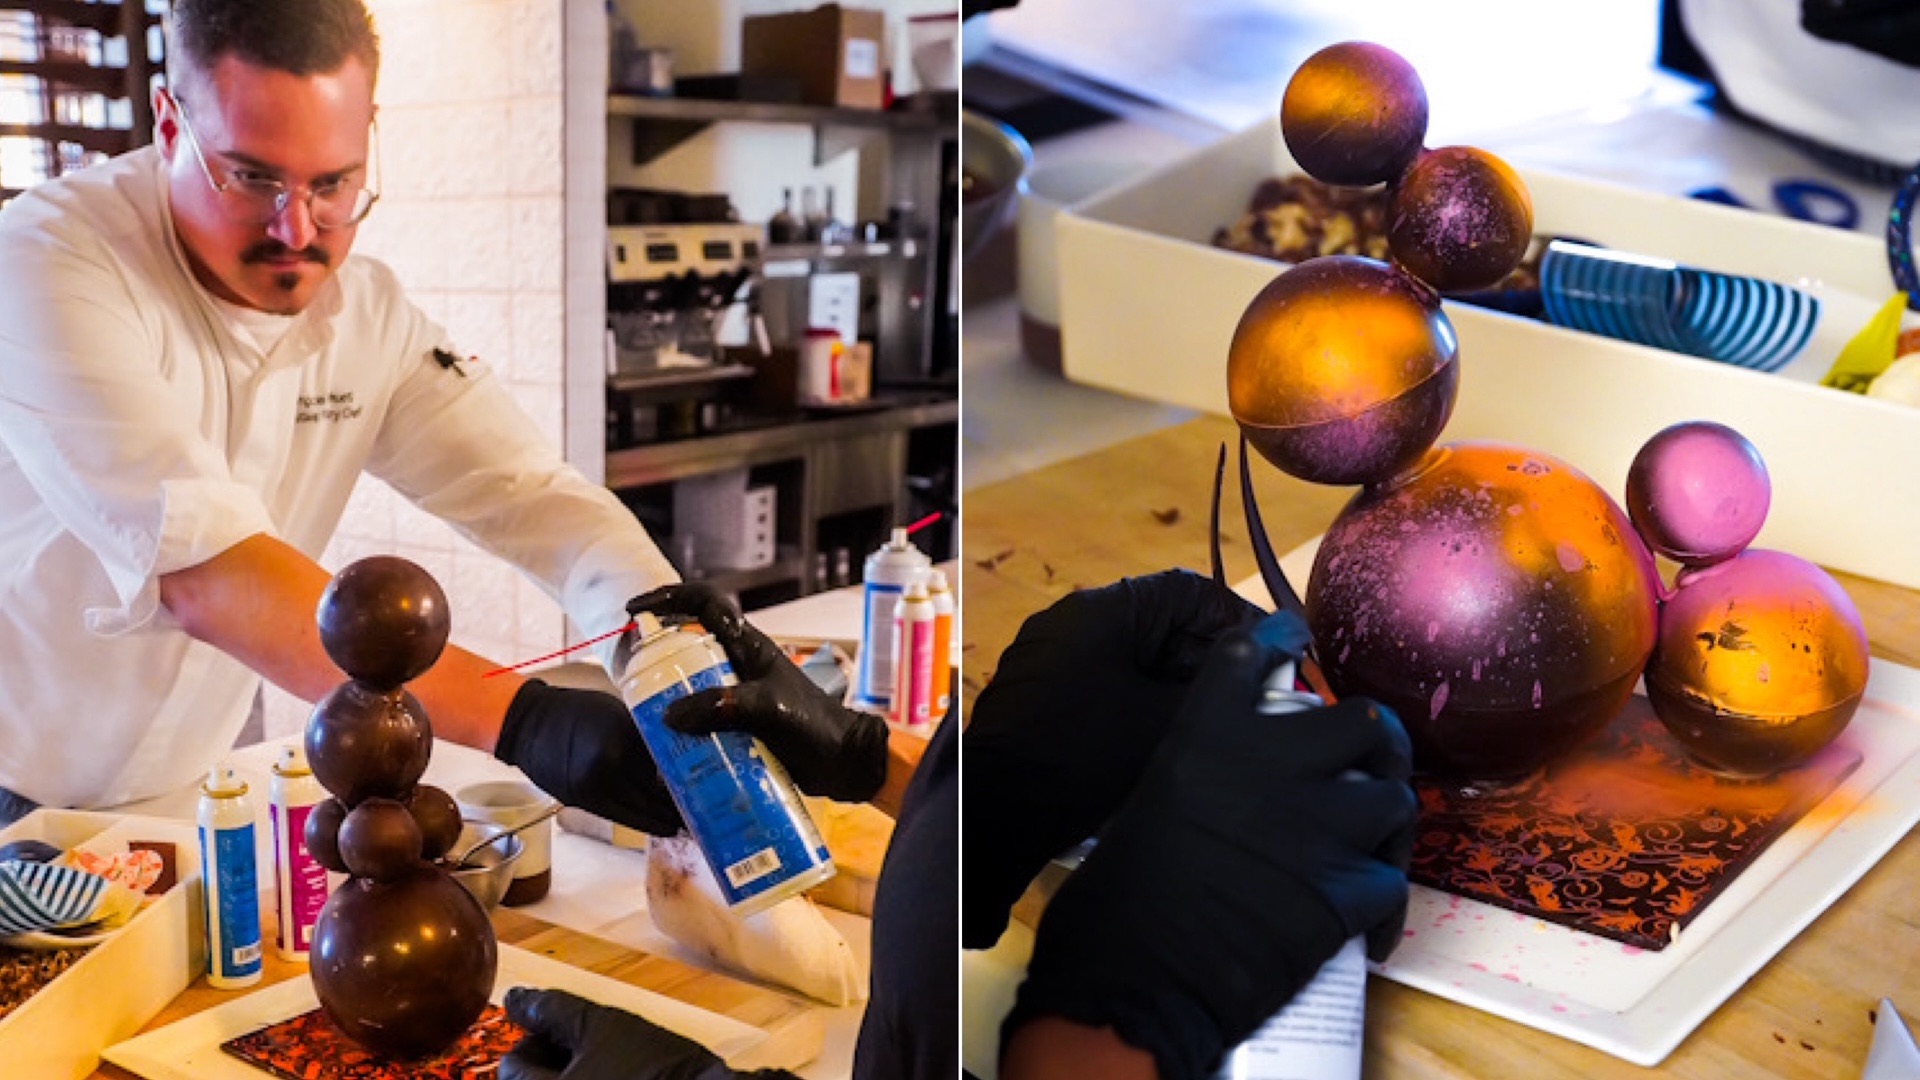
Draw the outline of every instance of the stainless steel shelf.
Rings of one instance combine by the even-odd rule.
[[[607,452],[605,485],[615,489],[664,483],[732,468],[747,467],[798,455],[816,444],[873,434],[913,429],[959,420],[958,400],[950,399],[878,409],[842,416],[831,416],[752,430]]]

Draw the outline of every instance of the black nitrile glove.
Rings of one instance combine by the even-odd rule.
[[[704,735],[726,730],[743,731],[759,738],[804,792],[845,802],[867,802],[881,787],[886,775],[888,728],[880,717],[846,708],[820,690],[772,641],[746,621],[734,605],[704,582],[666,586],[629,601],[628,613],[683,616],[695,619],[721,644],[741,685],[699,691],[671,703],[662,718],[669,727],[688,735]]]
[[[561,802],[655,835],[672,836],[683,828],[682,820],[630,713],[620,699],[599,691],[552,686],[530,678],[511,701],[494,750],[497,759],[520,768],[534,784]]]
[[[1257,713],[1264,681],[1299,641],[1298,619],[1284,614],[1224,637],[1196,678],[1171,731],[1132,795],[1105,829],[1092,853],[1059,890],[1040,922],[1028,975],[1004,1030],[1003,1047],[1025,1021],[1048,1014],[1093,1028],[1110,1027],[1127,1043],[1154,1055],[1162,1080],[1197,1080],[1213,1075],[1225,1050],[1244,1040],[1287,1003],[1350,938],[1365,934],[1371,957],[1383,960],[1401,935],[1408,890],[1404,869],[1411,853],[1416,811],[1409,739],[1391,712],[1358,697],[1331,707],[1278,715]]]
[[[963,837],[965,896],[962,943],[969,948],[989,948],[1005,929],[1010,909],[1047,861],[1096,833],[1132,789],[1165,733],[1200,664],[1220,634],[1259,619],[1260,610],[1206,577],[1179,569],[1074,593],[1025,621],[986,688],[978,695],[963,746],[967,825]]]
[[[736,1077],[790,1078],[789,1072],[769,1070],[737,1074],[703,1046],[632,1014],[593,1003],[563,991],[516,988],[508,990],[503,1006],[509,1019],[530,1033],[499,1065],[498,1080],[732,1080]]]

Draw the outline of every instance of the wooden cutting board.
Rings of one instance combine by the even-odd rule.
[[[816,1058],[822,1050],[830,1007],[664,957],[645,953],[506,909],[497,909],[492,918],[500,941],[579,968],[664,995],[767,1031],[770,1037],[747,1056],[729,1062],[735,1069],[796,1068]],[[142,1030],[151,1030],[232,1000],[233,993],[213,990],[202,979],[195,982]],[[269,949],[262,986],[307,975],[306,965],[279,960]],[[136,1075],[104,1062],[92,1077],[107,1080],[140,1080]]]

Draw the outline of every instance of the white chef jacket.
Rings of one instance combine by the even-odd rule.
[[[259,678],[241,663],[183,633],[158,604],[158,577],[203,562],[253,534],[272,534],[315,559],[323,552],[363,469],[538,581],[590,636],[622,624],[626,599],[676,578],[657,548],[617,498],[564,464],[481,361],[436,362],[436,346],[466,357],[405,295],[389,268],[371,258],[349,257],[310,306],[265,353],[227,318],[192,277],[172,226],[162,159],[151,146],[31,190],[0,211],[0,786],[49,806],[96,807],[175,791],[195,780],[228,750],[246,718]]]

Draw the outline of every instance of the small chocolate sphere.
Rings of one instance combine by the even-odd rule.
[[[304,839],[308,852],[323,868],[338,873],[348,873],[348,867],[339,849],[339,831],[347,815],[346,806],[335,798],[328,798],[315,805],[309,812],[303,831]]]
[[[1655,552],[1690,567],[1702,567],[1728,559],[1747,548],[1763,527],[1770,504],[1770,479],[1758,450],[1739,432],[1717,423],[1698,421],[1673,425],[1654,435],[1635,456],[1626,482],[1626,508],[1643,539]]]
[[[1457,339],[1435,296],[1395,267],[1362,257],[1332,256],[1310,260],[1283,272],[1254,298],[1241,318],[1231,343],[1228,365],[1230,411],[1255,448],[1274,465],[1300,479],[1327,484],[1380,483],[1417,463],[1445,427],[1458,391]]]
[[[352,808],[368,797],[402,799],[424,773],[431,750],[432,731],[418,700],[404,690],[382,691],[353,679],[337,687],[317,704],[305,730],[305,750],[313,773],[322,786]]]
[[[404,804],[383,798],[367,798],[348,813],[338,832],[339,853],[352,875],[382,881],[394,880],[421,860],[423,848],[422,831]]]
[[[445,873],[421,863],[390,883],[351,878],[329,897],[314,927],[310,970],[320,1004],[340,1030],[362,1046],[392,1059],[415,1060],[444,1051],[482,1014],[493,988],[499,959],[493,929],[478,901]]]
[[[1647,694],[1658,716],[1687,752],[1710,769],[1738,776],[1764,776],[1807,760],[1844,730],[1863,697],[1869,670],[1868,640],[1852,599],[1819,567],[1784,552],[1750,549],[1705,569],[1685,572],[1661,612],[1659,642],[1646,670]]]
[[[1439,292],[1448,293],[1492,287],[1519,266],[1530,242],[1533,217],[1530,195],[1516,172],[1502,160],[1485,151],[1469,147],[1445,147],[1421,155],[1394,185],[1389,215],[1389,247],[1395,261]]]
[[[439,657],[450,633],[450,616],[444,591],[424,569],[405,559],[392,556],[375,556],[358,560],[335,575],[323,593],[316,612],[322,643],[330,658],[349,676],[381,689],[393,689],[427,671]]]
[[[406,804],[420,831],[423,841],[422,857],[428,860],[435,860],[446,854],[457,841],[462,827],[460,811],[456,802],[446,791],[435,786],[422,784],[415,787]]]
[[[1428,122],[1428,101],[1418,73],[1403,57],[1381,46],[1362,42],[1348,42],[1325,47],[1302,64],[1289,81],[1281,107],[1282,132],[1291,154],[1304,171],[1325,183],[1366,187],[1394,180],[1414,160],[1421,148]]]
[[[1653,563],[1626,516],[1600,488],[1564,462],[1519,447],[1471,443],[1443,446],[1410,478],[1363,491],[1338,515],[1318,550],[1306,598],[1308,620],[1324,672],[1337,694],[1364,694],[1395,709],[1413,740],[1416,767],[1430,773],[1481,781],[1525,776],[1605,726],[1627,700],[1654,646],[1658,580]]]

